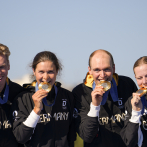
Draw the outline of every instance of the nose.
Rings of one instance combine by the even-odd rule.
[[[100,77],[103,78],[105,77],[105,71],[101,70],[103,71],[100,71]]]
[[[43,76],[43,80],[47,82],[49,78],[49,75],[46,73],[44,73]]]

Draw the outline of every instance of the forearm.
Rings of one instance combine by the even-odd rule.
[[[141,113],[140,111],[136,111],[132,110],[132,115],[128,118],[131,118],[125,121],[125,125],[121,134],[122,137],[125,143],[128,147],[135,147],[138,143],[139,147],[141,143],[142,145],[142,138],[143,140],[142,136],[143,138],[142,133],[140,127],[141,122],[140,121]]]
[[[22,143],[26,143],[31,137],[36,126],[40,117],[39,117],[33,110],[24,122],[23,119],[24,118],[19,118],[21,119],[15,122],[14,123],[14,131],[13,131],[16,138],[18,142]],[[21,121],[22,119],[22,123]]]
[[[82,115],[81,114],[81,118],[82,122],[80,123],[79,130],[79,134],[80,136],[84,141],[89,143],[92,142],[92,141],[98,132],[99,123],[98,122],[98,118],[99,114],[100,106],[93,106],[91,103],[90,107],[90,111],[86,114],[84,115],[86,116]]]

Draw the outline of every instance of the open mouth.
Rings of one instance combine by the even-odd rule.
[[[108,78],[106,79],[98,79],[99,83],[101,81],[110,81]]]
[[[138,87],[142,88],[146,88],[147,90],[147,86],[145,85],[141,85]]]
[[[51,81],[40,81],[42,82],[46,82],[50,84],[51,84]]]

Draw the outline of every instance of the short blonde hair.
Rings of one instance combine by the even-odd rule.
[[[133,72],[135,68],[143,64],[147,64],[147,56],[142,56],[144,57],[140,57],[134,64],[133,69]],[[135,75],[135,72],[134,73]]]
[[[9,57],[11,53],[10,52],[8,47],[0,43],[0,55],[2,55],[6,56],[7,61],[9,62]]]

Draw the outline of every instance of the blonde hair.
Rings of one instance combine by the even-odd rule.
[[[134,64],[133,69],[133,72],[135,68],[143,64],[147,64],[147,56],[142,56],[144,57],[140,57]],[[135,72],[134,73],[135,75]]]
[[[0,44],[0,55],[2,55],[6,56],[7,61],[9,62],[9,57],[11,53],[10,52],[8,47],[2,44]]]

